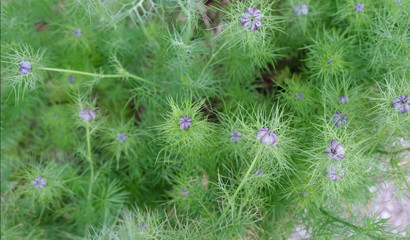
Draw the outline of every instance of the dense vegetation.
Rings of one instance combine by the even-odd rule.
[[[398,164],[401,148],[390,143],[399,137],[410,138],[410,2],[399,0],[230,0],[4,0],[1,6],[1,239],[287,239],[298,225],[303,227],[311,239],[401,239],[387,222],[375,213],[363,214],[360,210],[375,193],[368,190],[378,182],[394,180],[404,194],[410,190],[404,176],[410,164]],[[387,169],[381,167],[378,152],[388,154],[391,164]]]

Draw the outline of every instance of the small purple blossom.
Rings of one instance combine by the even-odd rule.
[[[32,69],[32,64],[26,59],[22,60],[21,60],[19,64],[20,67],[19,72],[24,75],[26,75],[30,73]]]
[[[296,96],[296,99],[300,100],[304,100],[305,99],[304,95],[300,92],[298,92]]]
[[[57,120],[59,117],[56,113],[54,116],[55,117],[53,118]]]
[[[332,161],[333,162],[329,163],[326,169],[326,173],[327,177],[334,181],[336,181],[342,179],[345,173],[344,168],[344,167],[340,162],[336,162]]]
[[[301,191],[301,195],[303,198],[307,198],[309,194],[304,190]]]
[[[337,112],[333,115],[333,119],[332,120],[334,124],[338,127],[342,125],[345,125],[347,123],[348,119],[346,115],[346,114],[343,113],[338,111],[339,112]]]
[[[262,169],[263,168],[257,167],[255,168],[254,169],[254,175],[259,176],[263,175],[264,173]]]
[[[76,80],[75,79],[74,77],[70,75],[68,78],[69,82],[72,83]]]
[[[341,94],[338,98],[340,104],[347,104],[349,101],[349,96],[346,96],[342,94],[342,96]]]
[[[241,17],[241,23],[242,25],[250,30],[256,30],[261,27],[262,21],[261,12],[259,9],[250,7],[244,11],[244,16]]]
[[[308,14],[308,8],[307,4],[303,3],[299,4],[294,8],[294,13],[298,16],[303,16]]]
[[[96,112],[94,110],[90,109],[83,109],[80,113],[80,117],[81,119],[89,122],[93,120],[96,116]]]
[[[146,226],[145,222],[141,222],[138,226],[139,229],[143,231],[145,231],[147,228],[147,224]]]
[[[35,188],[41,189],[45,187],[47,183],[47,180],[40,176],[38,177],[37,178],[32,181],[34,182],[32,182]]]
[[[364,10],[364,5],[361,3],[356,3],[354,8],[356,12],[360,13],[361,12]]]
[[[235,130],[233,130],[230,134],[230,139],[231,139],[233,143],[237,143],[238,141],[242,139],[242,136],[240,132]]]
[[[191,117],[187,116],[182,116],[181,118],[180,116],[179,126],[184,130],[188,130],[190,127],[192,123],[192,121]]]
[[[279,147],[279,145],[274,143],[277,141],[277,137],[278,137],[274,131],[272,131],[268,128],[261,128],[261,129],[257,131],[256,135],[259,140],[259,142],[268,146],[271,146],[275,144],[275,146]]]
[[[182,189],[182,194],[183,196],[187,196],[189,193],[187,189],[185,188]]]
[[[332,140],[328,145],[329,148],[325,151],[328,157],[332,158],[335,160],[339,160],[344,158],[344,149],[343,145],[339,142],[335,140]]]
[[[410,97],[407,95],[401,95],[393,100],[392,103],[393,108],[397,109],[397,112],[403,114],[410,110]]]
[[[120,132],[119,134],[118,132],[117,138],[118,142],[122,143],[126,141],[127,137],[124,133]]]
[[[77,28],[72,31],[72,32],[74,35],[75,36],[81,36],[82,34],[82,30],[79,28]]]
[[[402,0],[395,0],[394,3],[396,5],[400,6],[402,2]]]
[[[331,66],[335,63],[331,60],[330,60],[326,63],[330,66]]]

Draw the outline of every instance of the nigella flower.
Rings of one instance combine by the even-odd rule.
[[[361,3],[356,3],[354,8],[356,12],[360,13],[361,12],[364,10],[364,5]]]
[[[26,59],[22,60],[21,60],[19,64],[20,67],[19,72],[24,75],[26,75],[30,73],[32,69],[32,64]]]
[[[96,116],[96,112],[94,110],[90,109],[83,109],[80,113],[80,117],[82,120],[89,121],[89,122],[93,120]]]
[[[349,97],[342,94],[342,96],[341,94],[338,98],[340,104],[347,104],[349,100]]]
[[[339,142],[335,140],[332,140],[328,145],[329,148],[326,151],[327,156],[334,159],[335,160],[339,160],[344,158],[344,149],[343,145]]]
[[[187,116],[184,116],[180,117],[179,125],[182,129],[187,130],[189,129],[192,123],[192,121],[191,117]]]
[[[394,3],[396,5],[400,6],[402,2],[402,0],[395,0]]]
[[[121,143],[125,142],[127,138],[127,137],[124,133],[120,132],[119,134],[118,132],[117,139],[120,143]]]
[[[237,143],[240,139],[241,141],[242,136],[240,132],[235,130],[234,130],[230,133],[230,137],[233,143]]]
[[[256,176],[260,176],[264,174],[263,170],[262,169],[262,168],[257,167],[255,168],[254,169],[254,173]]]
[[[332,162],[328,164],[326,171],[326,173],[327,177],[334,181],[336,181],[342,179],[345,173],[344,168],[344,167],[340,162],[336,162],[332,161]]]
[[[332,66],[334,62],[331,60],[330,60],[326,63],[331,66]]]
[[[300,100],[304,100],[305,99],[303,94],[300,92],[298,92],[296,96],[296,99]]]
[[[68,79],[70,83],[73,83],[75,80],[76,79],[72,76],[69,76]]]
[[[32,182],[35,188],[41,189],[45,187],[47,183],[47,180],[40,176],[38,177],[37,178],[32,181],[34,182]]]
[[[393,108],[397,109],[397,112],[403,114],[410,110],[410,99],[408,95],[401,95],[393,100],[392,103]]]
[[[298,16],[303,16],[308,14],[308,6],[304,3],[300,3],[302,4],[298,4],[294,9],[294,13]]]
[[[347,123],[348,119],[346,115],[346,114],[340,112],[336,112],[333,116],[333,120],[332,120],[334,124],[338,127],[342,125],[345,125]]]
[[[301,191],[301,195],[303,198],[307,198],[309,194],[304,190]]]
[[[187,196],[189,193],[187,189],[185,188],[182,189],[182,194],[183,196]]]
[[[241,17],[241,23],[242,25],[250,30],[257,30],[261,25],[262,21],[261,12],[259,9],[250,7],[244,11],[244,16]]]
[[[256,135],[258,138],[260,143],[264,144],[268,146],[274,145],[276,141],[278,136],[277,136],[275,132],[270,130],[269,128],[261,128],[261,129],[257,131]],[[278,146],[280,145],[276,144],[277,147],[280,147]]]
[[[145,231],[147,228],[147,224],[146,226],[145,222],[141,222],[138,226],[139,229]]]
[[[72,31],[75,37],[76,36],[81,36],[82,34],[82,30],[79,28],[77,28]]]

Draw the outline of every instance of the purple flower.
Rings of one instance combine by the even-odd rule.
[[[180,116],[179,126],[184,130],[188,130],[190,127],[192,123],[192,121],[191,117],[187,116],[182,116],[181,118]]]
[[[304,190],[301,191],[301,195],[303,198],[307,198],[309,194]]]
[[[344,168],[344,167],[340,162],[336,162],[332,161],[332,162],[328,164],[326,171],[326,173],[327,177],[334,181],[336,181],[342,179],[345,173]]]
[[[124,133],[120,132],[119,134],[118,132],[117,138],[118,142],[122,143],[126,141],[127,137]]]
[[[263,170],[262,169],[262,168],[257,167],[255,168],[254,169],[254,173],[256,176],[260,176],[264,174]]]
[[[187,189],[185,188],[182,189],[182,194],[183,196],[187,196],[189,193]]]
[[[96,112],[94,110],[90,109],[83,109],[80,113],[80,117],[81,119],[89,122],[93,120],[96,116]]]
[[[47,183],[47,180],[40,176],[38,177],[37,178],[32,181],[34,182],[32,182],[35,188],[41,189],[45,187]]]
[[[294,9],[294,13],[298,16],[303,16],[308,14],[308,6],[304,3],[300,3],[302,4],[298,4]]]
[[[276,141],[278,136],[277,136],[275,132],[270,130],[269,128],[261,128],[261,129],[257,131],[256,135],[258,138],[260,143],[264,144],[268,146],[274,145]],[[277,147],[280,147],[278,146],[280,145],[276,144]]]
[[[349,101],[349,97],[344,95],[340,95],[338,98],[340,104],[347,104]]]
[[[304,100],[305,99],[303,94],[300,92],[298,92],[296,96],[296,99],[300,100]]]
[[[259,28],[260,28],[262,21],[261,12],[259,9],[251,7],[244,11],[244,16],[241,17],[241,23],[242,25],[250,30],[256,30]]]
[[[361,3],[356,3],[354,8],[356,12],[360,13],[361,12],[364,10],[364,5]]]
[[[333,116],[333,119],[332,120],[334,124],[338,127],[342,125],[345,125],[347,123],[348,119],[346,115],[346,114],[340,112],[336,112]]]
[[[340,142],[333,140],[328,144],[328,146],[329,148],[325,151],[328,157],[332,158],[335,160],[339,160],[344,158],[344,150],[343,146]]]
[[[331,66],[332,66],[334,62],[331,60],[330,60],[326,63]]]
[[[145,222],[141,222],[138,226],[139,229],[145,231],[147,228],[147,224],[146,226]]]
[[[77,28],[72,31],[75,37],[76,36],[81,36],[82,34],[82,30],[79,28]]]
[[[402,0],[395,0],[394,3],[396,5],[400,6],[402,2]]]
[[[72,76],[69,76],[68,79],[70,83],[73,83],[75,80],[76,79]]]
[[[32,64],[26,59],[22,60],[21,60],[19,64],[20,67],[19,72],[24,75],[26,75],[30,73],[32,69]]]
[[[397,109],[397,112],[403,114],[410,110],[410,99],[408,95],[401,95],[393,100],[392,103],[393,108]]]
[[[230,137],[233,143],[237,143],[240,139],[241,141],[242,136],[240,132],[235,130],[234,130],[230,133]]]

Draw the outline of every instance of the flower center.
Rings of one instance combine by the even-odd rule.
[[[334,154],[336,154],[337,153],[335,149],[331,149],[331,153]]]

